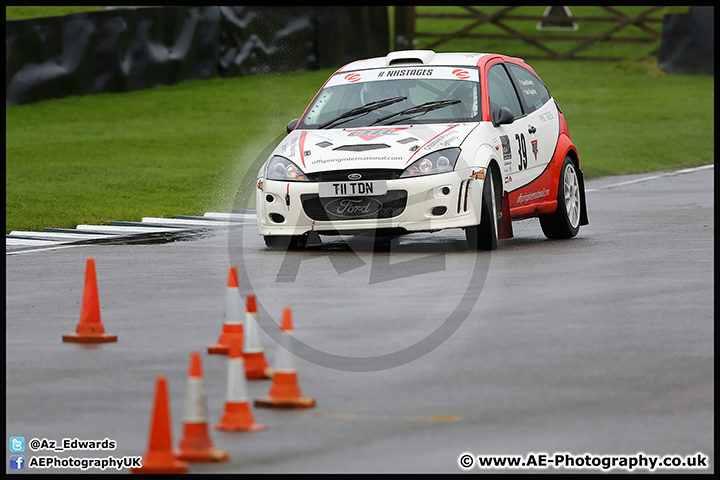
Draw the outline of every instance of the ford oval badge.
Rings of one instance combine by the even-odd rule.
[[[358,180],[362,178],[362,175],[358,173],[352,173],[348,175],[348,179],[351,180]]]

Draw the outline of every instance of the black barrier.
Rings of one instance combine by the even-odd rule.
[[[344,6],[340,7],[317,7],[317,40],[318,68],[339,67],[352,61],[364,58],[387,55],[389,48],[389,41],[390,37],[387,7]]]
[[[389,49],[389,32],[387,7],[261,6],[209,7],[149,7],[117,8],[53,17],[6,21],[6,106],[68,96],[113,92],[124,92],[174,84],[184,80],[201,79],[336,67],[357,59],[386,55]]]
[[[664,15],[661,43],[658,55],[658,66],[664,73],[684,75],[714,75],[714,6],[691,6],[688,13],[682,14]]]

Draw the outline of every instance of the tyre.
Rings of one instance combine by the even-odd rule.
[[[579,230],[581,215],[581,199],[580,184],[574,163],[569,157],[566,157],[562,167],[558,186],[557,201],[558,205],[555,213],[541,216],[539,217],[542,230],[545,236],[550,239],[567,239],[576,236]]]
[[[265,243],[268,248],[276,250],[299,250],[304,248],[307,241],[307,235],[294,235],[290,236],[286,235],[280,236],[266,235],[264,238]]]
[[[466,228],[466,236],[468,248],[486,251],[494,250],[498,249],[498,205],[496,199],[493,177],[493,169],[487,169],[487,174],[484,182],[482,198],[481,217],[480,225]]]

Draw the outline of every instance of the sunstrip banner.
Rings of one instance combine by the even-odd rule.
[[[428,66],[414,66],[412,67],[397,67],[367,70],[355,72],[341,72],[335,75],[327,82],[326,87],[355,83],[389,80],[416,79],[432,79],[459,80],[477,82],[479,81],[479,73],[477,68],[440,67]]]

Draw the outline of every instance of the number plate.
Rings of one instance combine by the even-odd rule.
[[[385,181],[357,181],[355,182],[332,182],[320,183],[318,192],[320,197],[349,197],[370,196],[385,195],[387,192],[387,186]]]

